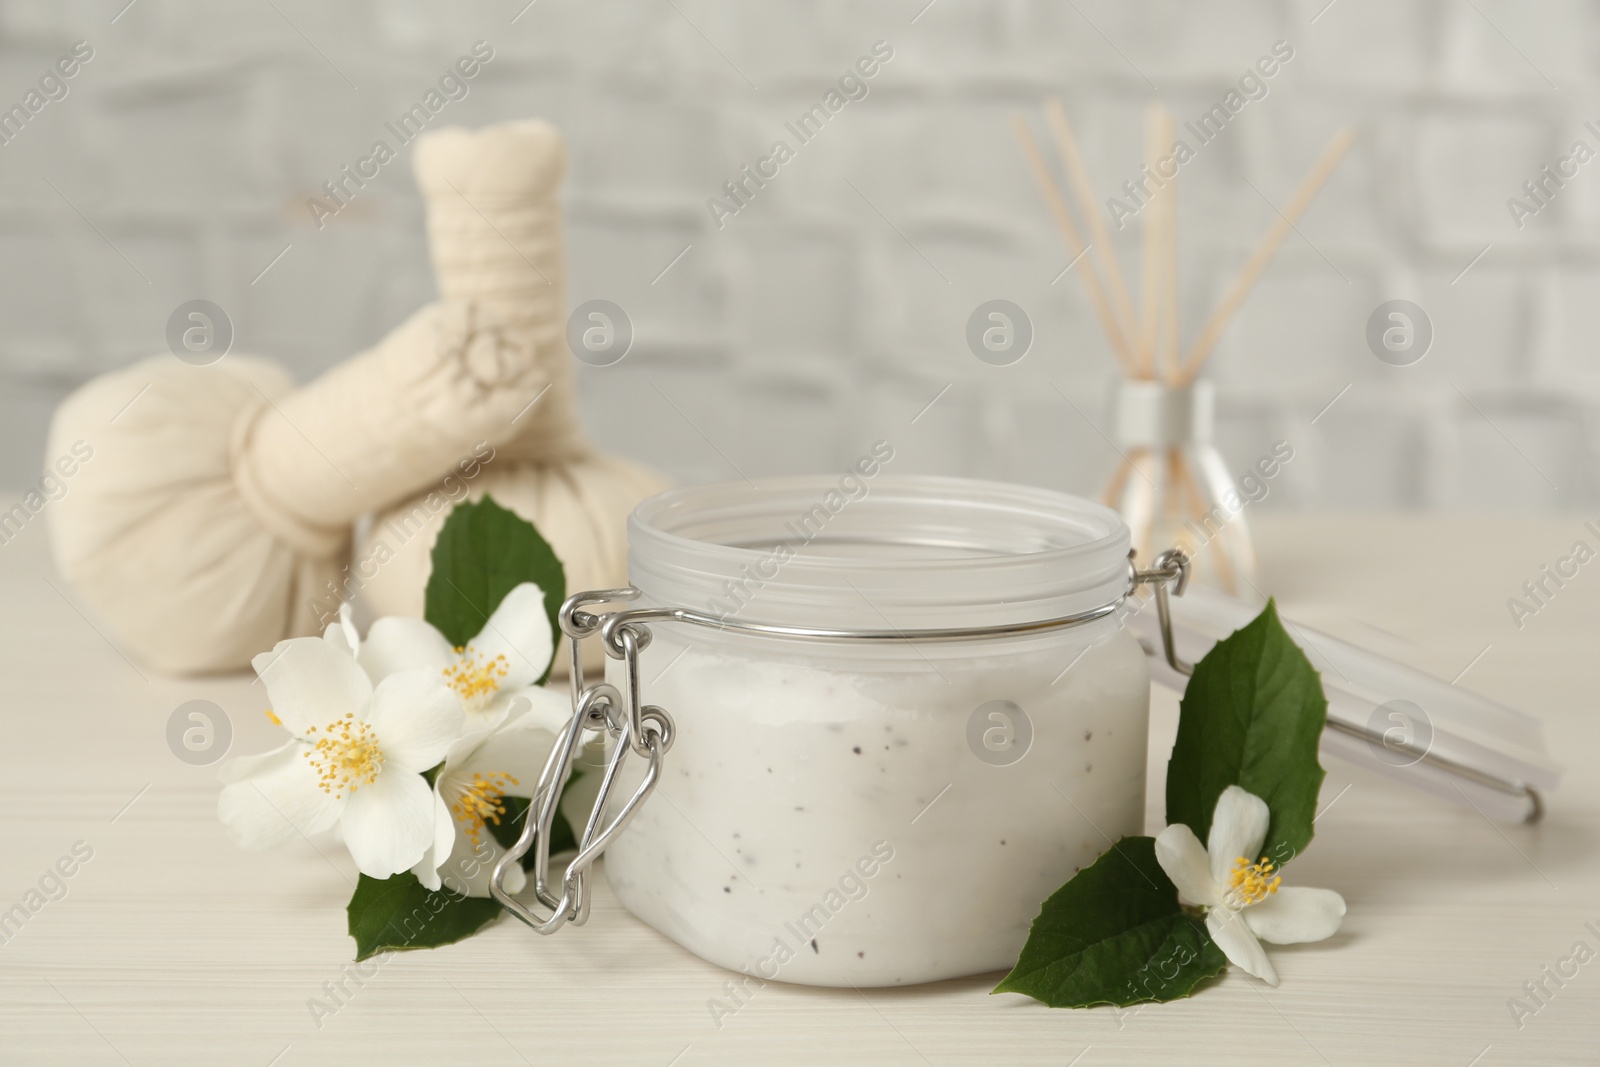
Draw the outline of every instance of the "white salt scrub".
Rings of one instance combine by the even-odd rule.
[[[1043,900],[1120,836],[1142,832],[1149,678],[1143,651],[1114,614],[1073,628],[971,641],[799,640],[657,622],[642,660],[643,699],[672,713],[678,729],[657,790],[605,855],[608,881],[626,908],[708,961],[764,979],[819,985],[881,986],[922,982],[1009,968]],[[1126,590],[1128,531],[1109,509],[1043,490],[953,479],[873,477],[864,463],[848,480],[810,478],[679,490],[647,501],[632,519],[630,573],[646,604],[724,613],[730,622],[896,632],[1041,621],[1113,605]]]

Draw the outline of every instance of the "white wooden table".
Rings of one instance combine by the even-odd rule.
[[[1518,633],[1505,600],[1584,534],[1573,521],[1291,517],[1258,521],[1265,583],[1292,617],[1450,679],[1481,654],[1459,683],[1541,716],[1570,773],[1540,827],[1509,827],[1334,763],[1329,769],[1316,844],[1293,868],[1296,882],[1340,889],[1351,911],[1335,941],[1274,952],[1283,987],[1272,991],[1234,972],[1197,999],[1127,1011],[1051,1011],[1017,996],[990,997],[996,975],[865,994],[769,985],[719,1029],[706,1006],[729,978],[622,912],[602,883],[590,925],[542,939],[509,920],[459,946],[396,955],[318,1026],[307,1002],[341,979],[352,954],[343,912],[354,871],[335,844],[254,855],[234,849],[215,820],[215,767],[188,766],[169,751],[164,729],[175,706],[196,697],[221,704],[234,723],[233,753],[258,752],[274,742],[261,688],[242,676],[170,680],[128,663],[64,596],[36,522],[0,554],[0,910],[20,901],[80,841],[93,855],[0,951],[0,1062],[161,1065],[548,1064],[1059,1064],[1512,1064],[1600,1063],[1600,961],[1586,964],[1519,1028],[1506,1004],[1583,942],[1600,952],[1600,715],[1600,570],[1586,569]],[[1157,700],[1156,768],[1171,737],[1175,700]]]

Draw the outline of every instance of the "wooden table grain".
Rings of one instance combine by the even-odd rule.
[[[343,910],[355,874],[337,844],[304,842],[266,855],[235,850],[215,820],[216,768],[180,762],[165,738],[169,715],[187,699],[211,700],[229,713],[236,755],[273,744],[262,689],[245,676],[168,679],[122,657],[51,569],[39,522],[0,549],[0,910],[28,900],[41,905],[0,947],[0,1064],[267,1065],[628,1063],[659,1067],[711,1064],[1290,1064],[1555,1064],[1600,1062],[1600,962],[1576,963],[1576,945],[1600,953],[1600,715],[1600,564],[1584,569],[1518,630],[1505,601],[1582,537],[1581,520],[1265,516],[1257,520],[1264,583],[1291,617],[1445,677],[1538,715],[1568,772],[1541,825],[1515,828],[1336,763],[1329,766],[1316,842],[1291,872],[1295,882],[1338,888],[1350,904],[1342,933],[1324,944],[1275,950],[1283,985],[1275,991],[1235,972],[1194,1000],[1127,1010],[1051,1011],[1018,996],[990,996],[994,975],[905,989],[845,991],[766,985],[718,1025],[709,1005],[730,977],[633,920],[600,885],[590,925],[542,939],[509,920],[456,947],[398,954],[356,983]],[[1160,767],[1174,728],[1175,699],[1156,699],[1151,766]],[[1514,1015],[1513,997],[1538,1010]]]

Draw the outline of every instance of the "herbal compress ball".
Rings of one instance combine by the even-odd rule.
[[[181,672],[240,668],[282,638],[319,631],[344,600],[364,592],[377,614],[420,613],[430,547],[452,499],[487,492],[539,526],[562,559],[573,588],[611,587],[624,581],[624,516],[659,484],[652,475],[595,453],[578,428],[564,333],[564,278],[558,193],[566,161],[560,134],[544,121],[523,121],[476,130],[442,129],[417,139],[415,170],[425,201],[440,299],[416,312],[382,341],[301,388],[274,362],[234,355],[197,367],[163,354],[91,381],[64,400],[53,421],[48,455],[57,456],[82,439],[96,450],[51,513],[51,540],[58,568],[126,648],[158,669]],[[358,518],[383,512],[359,547],[351,543]],[[401,544],[391,532],[393,518],[406,518],[413,533]]]

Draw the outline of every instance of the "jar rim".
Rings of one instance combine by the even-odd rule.
[[[629,519],[629,576],[651,604],[709,610],[721,616],[783,624],[862,628],[1005,624],[1065,616],[1116,602],[1126,592],[1129,531],[1115,511],[1085,499],[1045,488],[966,478],[921,475],[865,476],[852,471],[842,475],[802,475],[747,482],[712,483],[669,490],[640,503]]]

